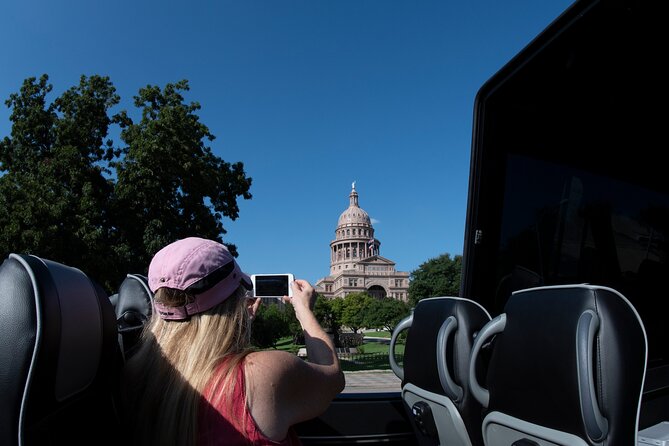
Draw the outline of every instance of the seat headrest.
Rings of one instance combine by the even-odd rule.
[[[153,295],[148,286],[148,281],[145,276],[138,274],[128,274],[122,283],[118,291],[115,309],[119,330],[124,330],[137,328],[141,328],[145,322],[149,319],[152,313],[152,303]]]
[[[58,412],[88,392],[111,383],[116,376],[117,349],[113,309],[103,290],[78,269],[30,255],[10,254],[0,267],[0,338],[4,340],[0,345],[0,392],[3,396],[0,406],[0,413],[9,414],[11,420],[0,428],[0,444],[13,444],[25,430]]]

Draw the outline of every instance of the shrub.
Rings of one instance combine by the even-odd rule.
[[[339,333],[339,340],[342,347],[349,347],[347,348],[356,347],[362,345],[364,337],[363,333]]]

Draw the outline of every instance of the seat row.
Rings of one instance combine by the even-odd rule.
[[[421,300],[410,315],[398,324],[391,337],[390,360],[392,369],[402,381],[402,398],[420,445],[479,446],[595,446],[636,446],[639,412],[647,358],[647,341],[643,324],[632,304],[616,290],[599,286],[579,284],[533,288],[514,292],[508,300],[503,313],[492,319],[485,309],[472,300],[452,297],[440,297]],[[395,351],[398,340],[406,330],[406,340],[403,365],[395,360]]]
[[[512,294],[502,314],[493,319],[480,305],[468,299],[443,297],[422,300],[396,328],[391,339],[390,362],[394,372],[402,379],[402,397],[420,444],[541,446],[548,445],[636,445],[640,399],[645,373],[647,344],[644,327],[633,306],[619,293],[609,288],[586,285],[533,288]],[[98,285],[78,269],[30,255],[11,254],[0,266],[0,385],[0,445],[86,444],[115,445],[128,441],[120,437],[119,376],[127,353],[131,351],[151,310],[150,294],[144,276],[128,275],[116,295],[108,297]],[[395,346],[402,332],[407,331],[403,365],[394,360]]]

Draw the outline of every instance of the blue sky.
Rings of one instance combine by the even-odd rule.
[[[80,75],[109,75],[123,101],[118,107],[136,114],[131,99],[141,87],[188,79],[191,87],[186,100],[201,102],[200,119],[217,138],[209,145],[215,154],[230,162],[242,161],[253,180],[251,200],[240,201],[240,219],[226,222],[226,241],[238,245],[240,266],[250,273],[289,272],[313,282],[329,273],[329,248],[340,213],[347,209],[351,183],[355,180],[361,206],[371,216],[383,256],[396,262],[398,270],[411,272],[427,260],[443,253],[462,254],[467,197],[473,106],[478,88],[573,2],[565,0],[468,0],[456,1],[335,0],[155,1],[25,0],[0,4],[0,41],[4,43],[0,68],[0,100],[19,90],[23,79],[47,73],[54,87],[51,99],[77,83]],[[0,106],[0,138],[10,134],[9,109]]]

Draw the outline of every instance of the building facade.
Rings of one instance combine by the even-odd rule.
[[[358,197],[354,181],[349,198],[349,207],[340,215],[335,232],[335,237],[330,244],[330,275],[317,281],[316,286],[317,292],[326,297],[332,298],[343,297],[352,292],[365,292],[376,298],[392,298],[404,301],[408,301],[409,273],[396,270],[394,262],[380,255],[380,241],[376,239],[369,215],[359,206]]]

